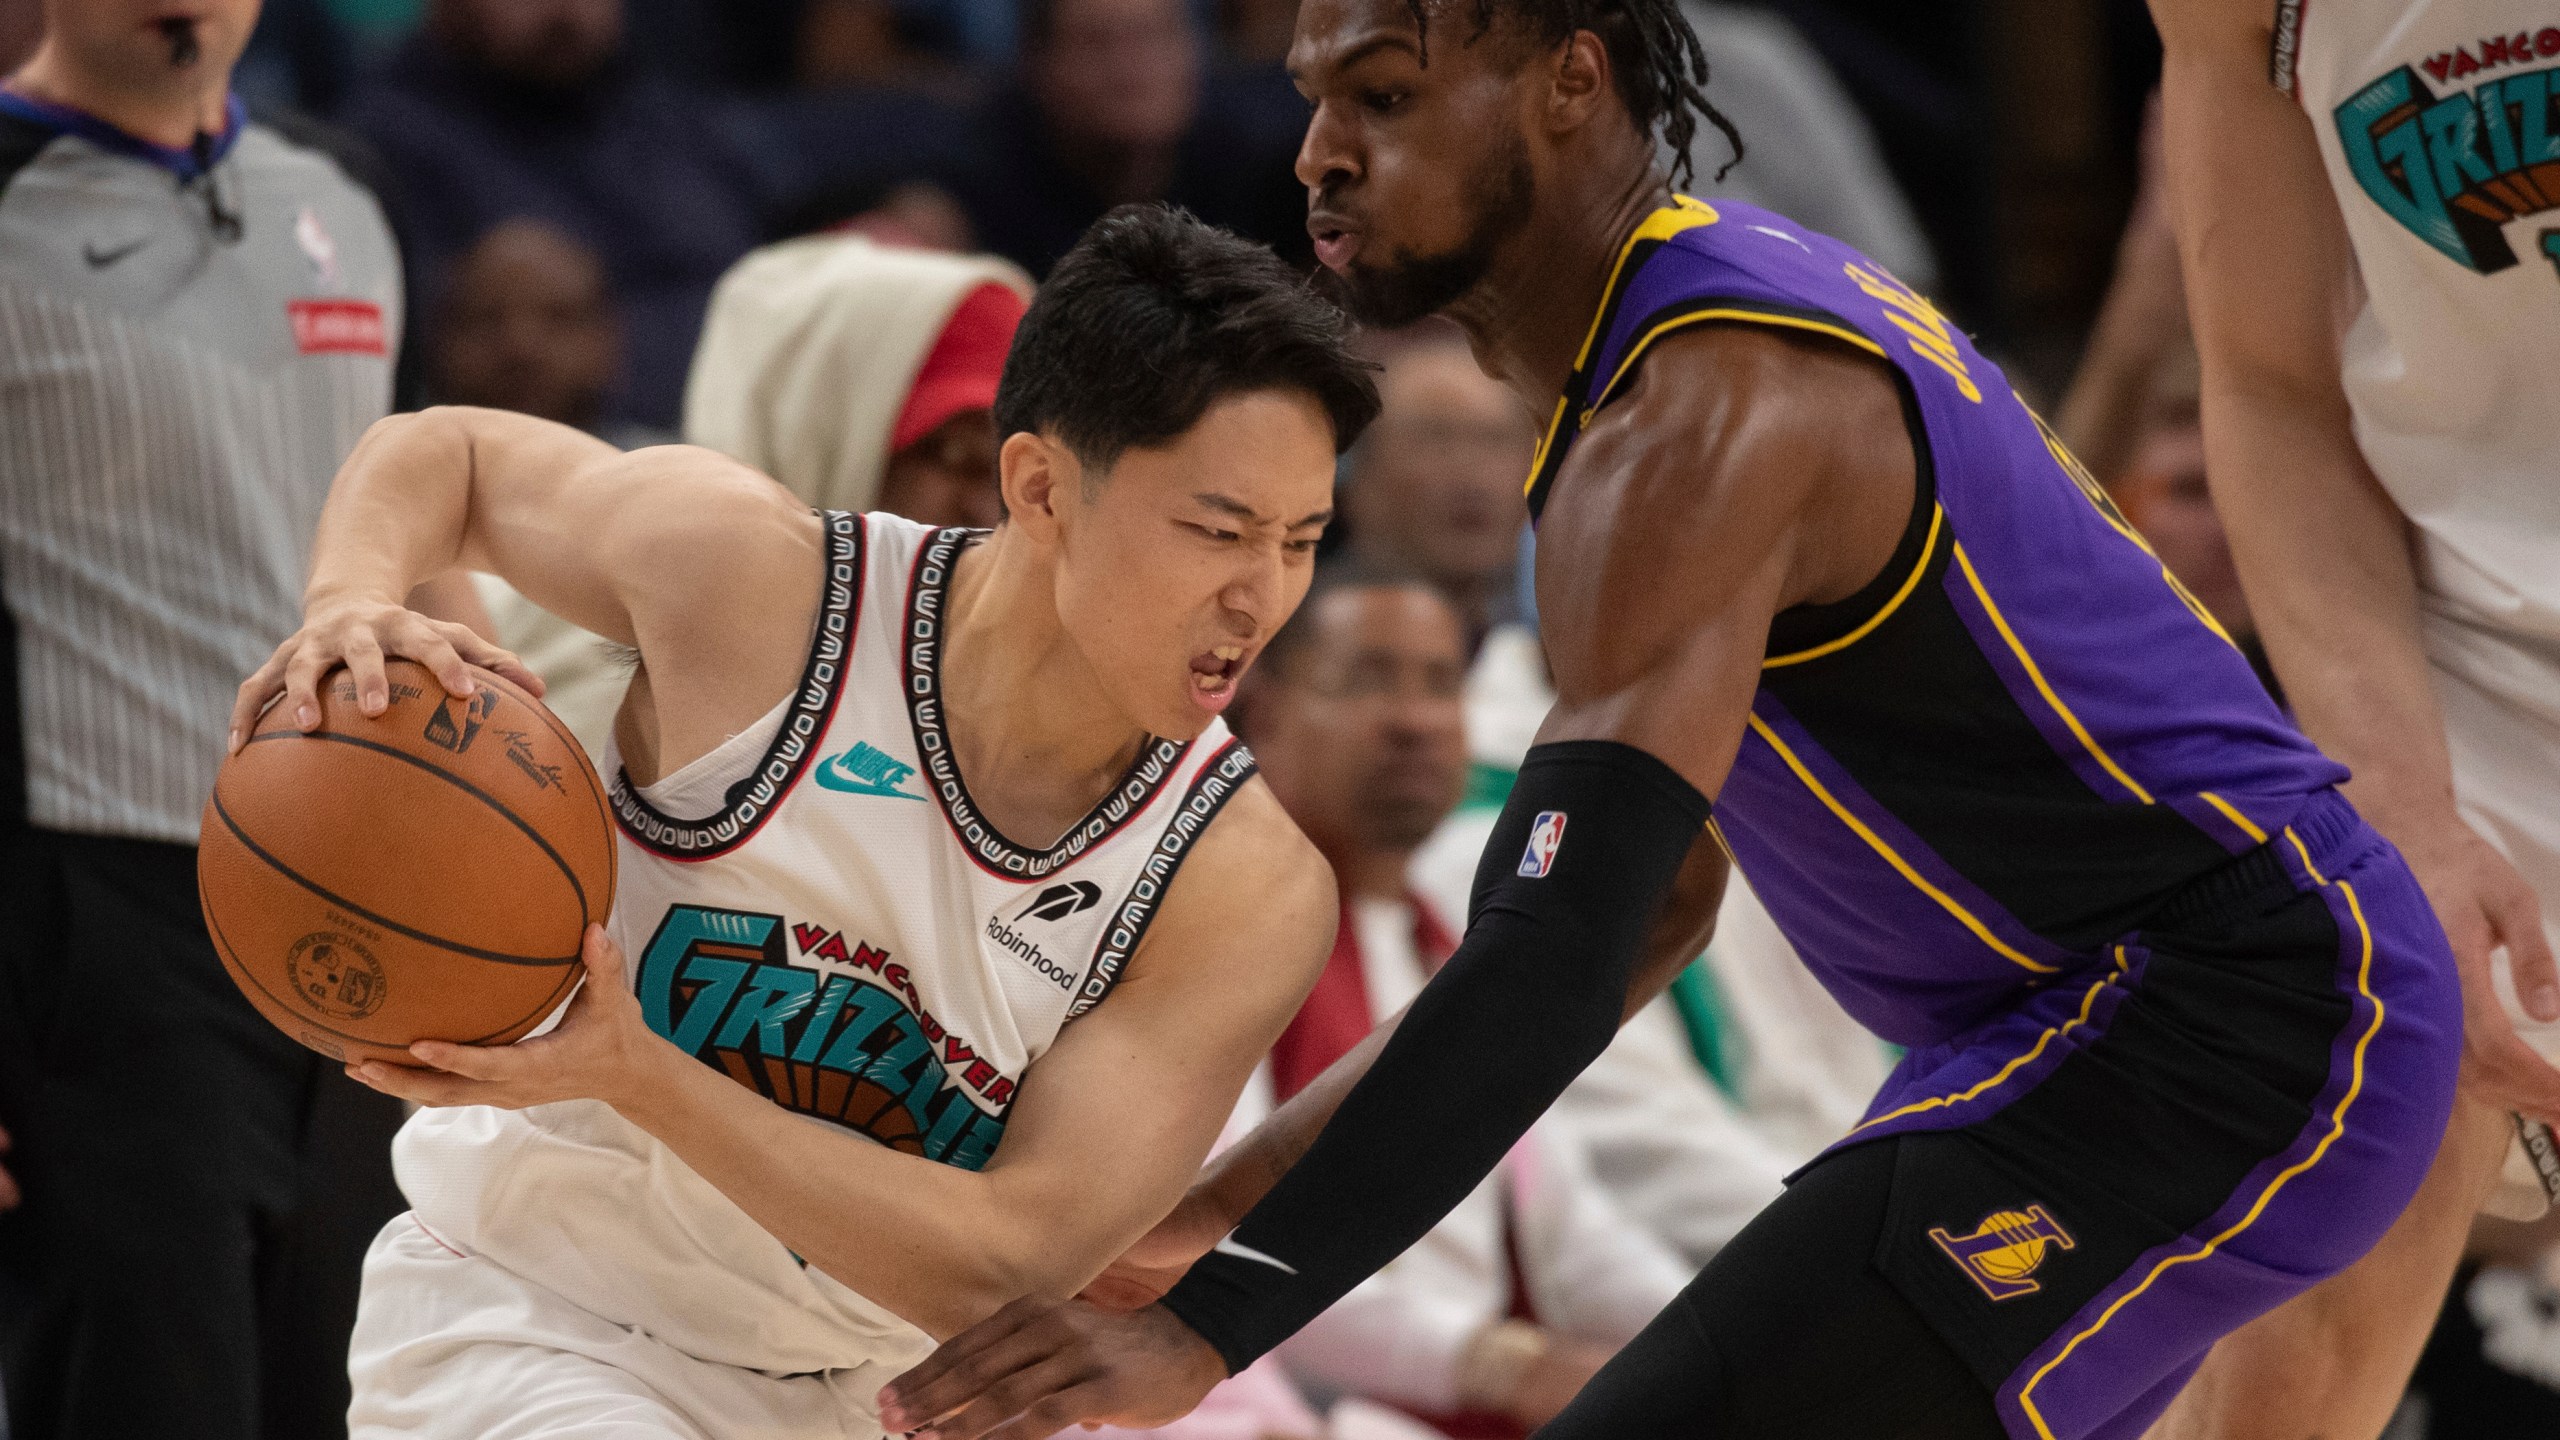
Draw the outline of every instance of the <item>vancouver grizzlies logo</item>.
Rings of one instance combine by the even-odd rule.
[[[906,967],[882,950],[815,925],[787,924],[781,916],[680,905],[669,907],[641,957],[637,989],[647,1024],[680,1049],[788,1109],[844,1126],[899,1151],[975,1170],[994,1152],[1017,1083],[939,1022],[922,1003]]]
[[[1958,1236],[1936,1226],[1928,1232],[1938,1247],[1995,1302],[2034,1294],[2042,1287],[2032,1277],[2054,1248],[2066,1251],[2076,1248],[2073,1238],[2039,1205],[2031,1205],[2024,1211],[1998,1211],[1984,1218],[1971,1235]]]
[[[2394,70],[2365,86],[2336,108],[2334,119],[2347,163],[2362,190],[2392,218],[2445,256],[2481,275],[2508,270],[2520,261],[2508,223],[2560,207],[2560,63],[2560,25],[2487,38]],[[2542,259],[2560,268],[2560,227],[2544,227],[2529,242]],[[2452,89],[2440,98],[2429,79]],[[2461,83],[2486,73],[2466,91]]]

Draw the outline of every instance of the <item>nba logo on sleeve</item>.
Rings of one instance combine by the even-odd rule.
[[[1559,850],[1567,819],[1564,811],[1546,811],[1538,814],[1531,829],[1525,851],[1517,871],[1521,878],[1540,878],[1548,874]]]

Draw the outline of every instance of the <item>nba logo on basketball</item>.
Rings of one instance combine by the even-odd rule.
[[[1935,1226],[1929,1232],[1931,1239],[1995,1302],[2037,1293],[2041,1286],[2032,1277],[2051,1249],[2074,1250],[2075,1242],[2040,1204],[2023,1211],[1998,1211],[1984,1218],[1971,1235],[1957,1236]]]
[[[1517,874],[1526,878],[1538,878],[1548,875],[1560,846],[1567,819],[1566,813],[1558,811],[1547,811],[1537,814]]]

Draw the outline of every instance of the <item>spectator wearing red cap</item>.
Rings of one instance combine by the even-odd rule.
[[[1029,277],[1005,260],[883,245],[860,235],[828,234],[791,240],[756,251],[737,264],[717,285],[687,386],[685,439],[720,450],[767,473],[819,508],[889,511],[929,523],[987,525],[997,519],[996,442],[992,406],[1005,355],[1031,292]]]

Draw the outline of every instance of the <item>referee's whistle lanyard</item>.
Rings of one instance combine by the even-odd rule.
[[[217,242],[227,245],[238,243],[245,231],[240,211],[224,201],[222,180],[218,168],[217,137],[200,129],[193,140],[190,151],[196,165],[197,176],[186,185],[201,190],[211,231]]]
[[[58,131],[72,133],[105,149],[155,163],[173,174],[181,190],[201,192],[211,233],[220,244],[237,244],[245,233],[240,209],[225,198],[218,167],[247,121],[246,107],[236,94],[227,98],[222,132],[199,130],[184,150],[160,145],[127,133],[105,120],[76,108],[40,100],[0,83],[0,96],[6,96],[7,107]]]

